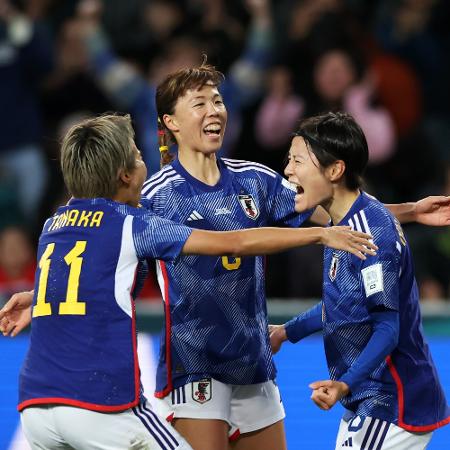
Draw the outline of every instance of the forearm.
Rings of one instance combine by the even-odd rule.
[[[290,342],[295,343],[308,336],[314,333],[322,330],[323,323],[322,320],[322,310],[323,302],[321,302],[287,322],[284,326],[287,338]]]
[[[232,65],[225,83],[229,83],[232,93],[230,94],[237,103],[242,107],[246,106],[252,102],[261,94],[264,83],[264,73],[273,58],[274,36],[271,18],[270,14],[260,14],[254,17],[247,37],[245,50],[237,61]]]
[[[416,202],[407,202],[409,203],[391,204],[384,204],[396,217],[400,223],[405,223],[412,222],[416,221]]]
[[[318,244],[322,243],[324,229],[316,227],[301,229],[269,228],[258,228],[235,231],[217,232],[212,231],[194,230],[186,242],[182,253],[210,255],[253,256],[274,253],[309,244]]]
[[[130,65],[120,60],[114,52],[106,35],[101,28],[97,28],[87,35],[85,42],[91,66],[95,76],[106,93],[121,107],[131,110],[145,92],[148,87],[147,81]]]
[[[399,316],[397,312],[393,311],[374,313],[372,316],[374,318],[373,333],[365,348],[346,373],[341,377],[339,381],[346,383],[349,387],[351,391],[368,378],[371,373],[376,369],[395,348],[398,344],[399,324]]]

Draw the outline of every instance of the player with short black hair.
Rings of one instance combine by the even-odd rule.
[[[303,120],[293,140],[285,173],[290,182],[297,186],[295,208],[299,213],[320,204],[329,212],[332,225],[349,225],[354,229],[370,233],[379,249],[376,255],[360,261],[339,251],[327,248],[324,253],[323,300],[311,309],[281,326],[271,326],[272,347],[276,352],[284,340],[296,342],[316,331],[322,330],[326,356],[331,380],[312,382],[312,398],[319,408],[328,410],[339,400],[345,408],[336,443],[336,450],[345,447],[356,449],[403,450],[420,450],[426,448],[434,430],[450,422],[450,411],[427,344],[423,335],[418,292],[411,253],[399,222],[380,202],[360,189],[362,176],[368,159],[367,143],[361,129],[351,116],[341,113],[328,113]]]

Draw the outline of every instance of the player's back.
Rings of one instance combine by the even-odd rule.
[[[134,311],[131,295],[138,261],[129,233],[130,221],[126,219],[129,207],[101,199],[89,200],[72,200],[68,206],[60,208],[54,216],[46,222],[39,241],[37,257],[39,264],[36,275],[30,348],[22,369],[20,379],[20,409],[33,404],[48,403],[61,403],[102,411],[125,410],[139,401],[139,371],[137,362]]]

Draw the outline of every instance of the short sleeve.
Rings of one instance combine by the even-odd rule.
[[[168,261],[176,259],[181,253],[185,243],[189,237],[193,230],[190,228],[160,217],[150,213],[144,213],[133,218],[132,231],[133,239],[138,258],[153,258]]]

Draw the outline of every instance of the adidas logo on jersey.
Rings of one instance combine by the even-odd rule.
[[[187,220],[188,221],[195,221],[204,219],[195,209],[190,215]]]
[[[352,447],[352,437],[349,437],[342,445],[342,447]]]

